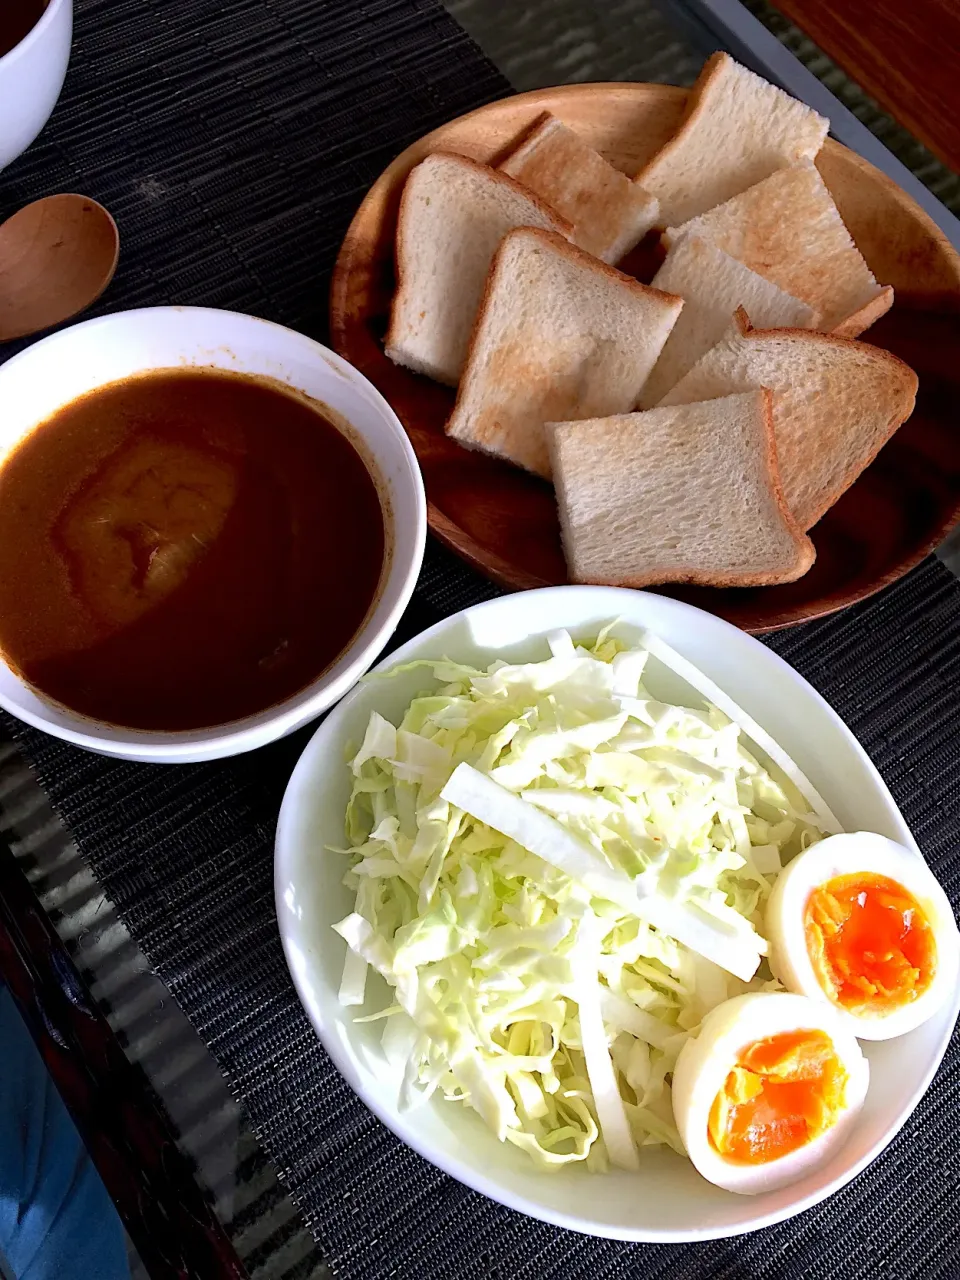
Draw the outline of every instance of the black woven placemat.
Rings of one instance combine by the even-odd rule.
[[[282,790],[305,735],[223,764],[164,768],[109,761],[78,750],[5,717],[6,727],[15,735],[130,929],[218,1059],[328,1257],[342,1276],[376,1280],[393,1274],[447,1280],[565,1277],[659,1277],[663,1280],[773,1280],[780,1277],[922,1278],[960,1275],[960,1125],[960,1046],[955,1042],[932,1088],[890,1151],[840,1194],[791,1223],[738,1239],[704,1246],[642,1247],[592,1240],[527,1220],[455,1184],[400,1144],[361,1105],[326,1058],[300,1008],[285,968],[272,909],[272,829]],[[932,559],[897,586],[841,616],[775,636],[769,642],[823,692],[856,732],[876,762],[955,904],[960,896],[960,785],[957,778],[960,694],[960,585]],[[424,576],[398,639],[490,591],[431,546]]]
[[[231,762],[204,766],[157,768],[100,759],[6,719],[132,933],[214,1053],[338,1274],[350,1278],[615,1277],[763,1280],[774,1277],[942,1277],[960,1274],[958,1104],[960,1061],[956,1046],[914,1118],[886,1156],[830,1202],[779,1228],[711,1246],[644,1248],[588,1239],[524,1219],[450,1181],[401,1145],[367,1113],[327,1060],[298,1004],[284,966],[272,904],[272,834],[281,792],[305,735]],[[103,201],[117,216],[124,239],[119,274],[100,310],[153,303],[190,302],[241,308],[324,337],[327,280],[339,239],[362,193],[384,165],[415,135],[506,90],[497,73],[431,0],[78,0],[77,41],[65,96],[40,144],[0,178],[0,214],[50,191],[79,189]],[[882,596],[841,616],[776,637],[770,643],[816,684],[863,739],[955,902],[960,894],[960,785],[957,781],[960,693],[960,587],[932,560]],[[417,594],[401,630],[405,635],[494,591],[431,545]]]

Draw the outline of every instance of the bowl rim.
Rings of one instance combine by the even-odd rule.
[[[820,1203],[848,1184],[884,1151],[907,1122],[925,1094],[947,1051],[960,1010],[960,986],[954,994],[952,1017],[918,1085],[904,1101],[899,1114],[869,1149],[828,1183],[785,1206],[758,1214],[750,1221],[722,1227],[639,1229],[596,1223],[527,1199],[524,1195],[503,1189],[465,1160],[440,1154],[414,1130],[404,1131],[397,1112],[368,1091],[336,1035],[326,1033],[322,1017],[302,989],[293,955],[296,923],[284,900],[288,865],[295,860],[295,843],[291,833],[298,806],[298,793],[326,754],[319,749],[328,740],[335,742],[342,723],[365,687],[359,683],[329,714],[308,741],[291,774],[280,806],[274,845],[274,897],[278,928],[287,968],[301,1006],[328,1056],[358,1098],[398,1139],[444,1173],[488,1198],[533,1218],[583,1234],[638,1243],[695,1243],[728,1238],[781,1223]],[[908,831],[907,825],[883,778],[853,732],[821,694],[783,658],[751,634],[718,617],[685,602],[645,591],[692,619],[707,618],[741,637],[748,652],[761,652],[800,685],[804,698],[812,702],[838,727],[860,757],[874,788],[884,795]],[[501,596],[453,613],[419,633],[375,665],[372,676],[408,660],[423,643],[437,637],[463,617],[509,606],[512,596]],[[522,593],[516,600],[561,595],[632,597],[639,594],[626,588],[565,584]],[[908,846],[917,858],[924,858],[911,834]]]
[[[426,499],[421,470],[408,436],[393,409],[369,379],[341,355],[299,331],[245,312],[200,306],[164,305],[120,310],[66,326],[32,344],[0,366],[0,395],[6,371],[72,340],[76,333],[107,329],[156,316],[188,314],[216,322],[223,317],[248,326],[262,326],[300,345],[305,357],[318,359],[362,392],[396,436],[405,465],[395,482],[398,489],[405,489],[413,507],[405,522],[410,530],[412,553],[404,563],[397,554],[396,545],[384,580],[368,614],[350,643],[329,667],[304,688],[277,705],[225,725],[181,731],[134,730],[96,722],[51,702],[51,707],[90,729],[61,724],[31,709],[11,705],[5,694],[0,693],[0,706],[25,723],[68,742],[93,751],[153,763],[183,763],[241,754],[282,736],[309,722],[337,701],[357,682],[393,633],[412,596],[421,569],[426,540]],[[22,687],[44,700],[5,660],[0,653],[0,662]],[[396,597],[376,626],[372,626],[381,602],[392,592]],[[157,369],[181,366],[155,365]]]

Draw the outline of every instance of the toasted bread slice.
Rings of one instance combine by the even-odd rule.
[[[814,328],[817,322],[817,314],[811,307],[786,293],[709,242],[691,234],[675,241],[651,286],[684,298],[684,307],[643,390],[638,407],[642,409],[654,407],[705,352],[729,331],[737,307],[743,307],[756,327]]]
[[[549,113],[544,113],[542,120],[500,166],[501,170],[533,191],[574,226],[573,242],[607,263],[615,263],[629,251],[657,221],[659,209],[656,199],[610,164],[575,132]]]
[[[814,547],[793,520],[783,500],[778,478],[769,391],[763,390],[692,404],[586,421],[550,424],[548,428],[565,554],[572,581],[638,587],[667,582],[692,582],[720,586],[752,586],[791,581],[805,573],[814,560]]]
[[[789,293],[801,299],[820,313],[819,327],[842,336],[855,337],[888,310],[893,300],[893,289],[880,287],[853,241],[828,190],[814,163],[804,163],[778,171],[725,203],[681,225],[668,228],[663,239],[670,246],[687,234],[700,235]],[[759,327],[766,327],[751,313],[750,318]]]
[[[551,233],[525,228],[508,233],[494,259],[454,410],[445,430],[464,445],[495,454],[548,479],[551,472],[543,424],[547,421],[603,416],[631,410],[683,305],[682,300],[643,285]]]
[[[849,487],[913,410],[918,382],[913,370],[891,353],[859,341],[800,330],[751,330],[742,311],[739,328],[712,348],[666,396],[662,405],[681,405],[763,386],[774,391],[773,418],[783,490],[788,506],[802,529],[810,529]]]
[[[817,156],[829,128],[829,121],[722,53],[714,54],[705,64],[690,94],[687,111],[678,131],[636,175],[635,180],[660,200],[660,220],[666,226],[676,226],[731,198],[778,169]]]
[[[573,228],[529,190],[506,175],[466,157],[440,151],[427,156],[408,176],[401,199],[396,239],[397,289],[384,346],[390,360],[449,385],[456,385],[462,371],[470,337],[492,257],[506,233],[519,226],[536,226],[571,236]]]

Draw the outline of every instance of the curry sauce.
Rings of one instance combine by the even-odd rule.
[[[0,648],[9,664],[41,693],[92,719],[137,729],[180,730],[218,725],[270,708],[302,689],[334,661],[355,636],[375,599],[385,558],[385,522],[376,483],[354,445],[314,403],[275,383],[220,371],[165,369],[101,388],[64,407],[29,435],[0,468]]]
[[[0,57],[12,50],[26,37],[42,16],[47,6],[47,0],[0,0]]]

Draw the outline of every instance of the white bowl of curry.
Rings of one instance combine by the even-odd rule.
[[[342,358],[301,334],[251,316],[202,308],[164,307],[125,312],[79,324],[41,341],[0,367],[0,705],[29,724],[100,753],[153,762],[198,762],[249,750],[301,727],[337,701],[372,663],[395,627],[417,580],[425,541],[425,497],[416,457],[396,416],[374,387]]]

